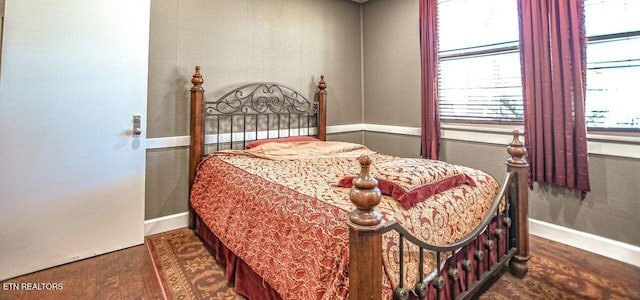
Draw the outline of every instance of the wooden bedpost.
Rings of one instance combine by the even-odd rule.
[[[318,119],[318,138],[323,141],[326,141],[326,88],[326,84],[324,80],[324,75],[321,75],[321,79],[318,85],[318,102],[319,106],[318,108],[319,112]]]
[[[377,180],[370,175],[371,158],[367,155],[363,155],[358,159],[361,165],[361,173],[354,179],[352,188],[350,192],[350,198],[356,207],[351,213],[348,221],[349,229],[349,299],[353,300],[368,299],[381,299],[382,289],[382,236],[379,230],[383,228],[385,223],[382,219],[380,213],[375,210],[381,199],[381,192],[377,186]]]
[[[190,125],[190,134],[191,144],[189,155],[189,191],[191,191],[191,187],[194,181],[197,168],[202,158],[204,152],[203,145],[204,134],[202,120],[203,120],[204,100],[203,78],[200,72],[200,66],[195,66],[195,74],[194,74],[191,81],[193,86],[190,90],[191,94]],[[188,198],[189,216],[188,225],[190,229],[195,229],[195,213],[190,204],[190,200]]]
[[[529,248],[528,211],[528,191],[529,187],[528,183],[529,169],[529,165],[526,159],[527,150],[519,138],[519,132],[517,129],[513,131],[513,141],[510,143],[507,151],[511,157],[506,163],[508,172],[513,172],[517,174],[517,199],[511,203],[511,204],[518,214],[518,220],[516,220],[516,229],[515,236],[517,243],[518,252],[510,261],[510,267],[511,273],[518,277],[523,277],[528,272]]]

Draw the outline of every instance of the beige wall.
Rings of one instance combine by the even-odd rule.
[[[420,126],[420,70],[419,33],[417,24],[418,0],[373,0],[363,5],[363,51],[365,122],[375,124],[410,126]],[[407,12],[414,12],[416,16],[407,15]],[[418,85],[418,89],[412,88]]]
[[[420,84],[418,79],[420,60],[419,53],[418,0],[373,0],[363,5],[364,35],[364,59],[365,123],[420,127],[419,110]],[[529,209],[531,218],[635,245],[640,246],[640,165],[640,160],[629,158],[589,154],[589,168],[592,191],[582,202],[577,194],[564,189],[536,185],[530,195]],[[504,163],[506,156],[505,147],[491,144],[448,140],[444,139],[441,148],[441,158],[448,162],[470,166],[486,171],[501,180],[505,171]],[[418,156],[420,150],[419,137],[365,132],[365,142],[370,148],[401,156]],[[405,96],[395,96],[398,92]],[[505,144],[509,141],[505,136]]]
[[[204,86],[207,98],[216,98],[236,86],[250,82],[263,81],[279,82],[295,88],[312,98],[320,75],[324,73],[328,87],[328,125],[362,123],[360,4],[342,0],[153,0],[151,6],[150,55],[149,61],[148,138],[171,137],[188,135],[188,91],[195,64],[201,66],[205,82]],[[146,220],[187,211],[187,150],[183,147],[148,150],[147,158]],[[349,134],[332,137],[361,141],[361,134]]]
[[[414,136],[375,132],[366,131],[364,134],[364,141],[367,146],[374,151],[382,153],[405,157],[416,158],[420,157],[420,139]]]

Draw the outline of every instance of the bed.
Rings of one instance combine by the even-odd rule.
[[[476,294],[501,273],[507,264],[513,274],[522,277],[528,271],[527,184],[528,165],[525,159],[526,152],[516,132],[508,148],[507,172],[501,183],[482,171],[438,161],[397,157],[374,152],[362,145],[326,140],[326,83],[321,75],[313,101],[308,100],[303,93],[277,83],[259,83],[243,85],[213,101],[205,100],[201,67],[196,67],[191,90],[191,117],[189,225],[226,265],[227,279],[234,284],[237,292],[250,299],[442,299],[467,298]]]

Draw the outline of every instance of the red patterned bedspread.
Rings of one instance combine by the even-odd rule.
[[[333,186],[343,177],[356,174],[361,170],[356,158],[369,149],[344,143],[347,149],[325,155],[308,147],[298,150],[293,146],[287,145],[296,155],[290,156],[277,154],[269,160],[266,150],[272,142],[250,150],[214,153],[201,164],[191,192],[191,203],[196,212],[221,241],[280,293],[283,299],[340,299],[347,295],[348,285],[347,265],[348,255],[348,214],[354,208],[349,199],[349,189]],[[430,243],[441,244],[452,242],[462,237],[479,223],[497,191],[499,183],[486,173],[464,167],[452,166],[462,171],[475,183],[475,187],[463,184],[428,198],[407,210],[399,202],[386,195],[377,208],[386,220],[394,219],[417,237]],[[389,234],[384,237],[383,252],[385,271],[388,277],[384,279],[387,294],[398,281],[397,236]],[[397,157],[371,153],[374,164],[402,159]],[[407,282],[415,282],[417,274],[410,272],[405,273]],[[415,260],[405,254],[408,269]],[[339,148],[342,143],[322,142]],[[435,262],[431,259],[427,264],[433,269]]]

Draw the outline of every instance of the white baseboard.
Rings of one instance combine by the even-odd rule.
[[[606,257],[640,267],[640,247],[635,246],[572,229],[533,219],[529,219],[529,232],[534,235],[600,255]]]
[[[161,233],[181,228],[188,227],[188,212],[184,212],[144,221],[144,235],[147,236]]]

